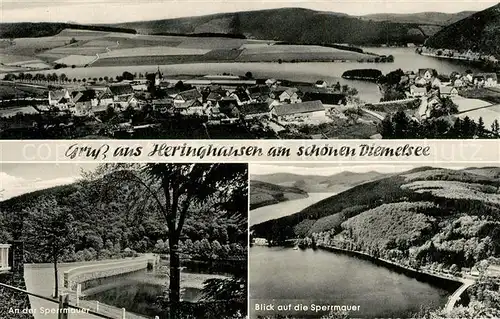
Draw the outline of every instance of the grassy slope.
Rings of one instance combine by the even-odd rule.
[[[250,209],[254,209],[260,207],[274,204],[292,199],[303,198],[308,197],[307,192],[295,187],[291,187],[281,186],[269,183],[258,181],[252,180],[250,184],[251,188],[250,201]]]
[[[423,35],[412,36],[408,34],[409,29],[417,28],[417,24],[406,24],[387,22],[364,21],[358,18],[342,14],[323,12],[299,8],[276,9],[219,14],[206,16],[126,23],[115,25],[120,27],[137,29],[141,33],[159,33],[163,32],[186,33],[195,33],[201,29],[206,32],[210,30],[210,25],[216,25],[212,32],[222,32],[232,34],[242,34],[251,38],[276,40],[297,43],[339,43],[372,44],[384,43],[388,40],[402,42],[421,42],[425,39]],[[213,21],[225,21],[224,25]]]
[[[400,186],[416,181],[457,181],[485,185],[485,190],[500,186],[500,180],[498,176],[500,168],[496,167],[475,169],[467,169],[460,171],[423,167],[411,171],[355,186],[341,193],[321,201],[295,214],[253,226],[256,236],[269,237],[279,236],[280,231],[286,233],[288,237],[295,236],[304,236],[318,231],[335,230],[339,227],[341,223],[369,209],[375,208],[381,205],[408,201],[413,202],[425,200],[437,203],[443,213],[466,209],[472,214],[487,214],[493,212],[500,213],[500,208],[492,204],[484,205],[478,201],[463,199],[451,199],[428,192],[418,193],[410,188]],[[290,227],[295,229],[294,233],[290,233]],[[304,225],[309,226],[304,229]]]
[[[500,57],[500,3],[494,6],[480,12],[474,14],[462,20],[448,26],[427,40],[426,45],[430,47],[464,50],[470,49],[477,52],[482,52],[495,55]]]

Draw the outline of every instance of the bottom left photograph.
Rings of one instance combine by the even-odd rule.
[[[4,164],[0,165],[0,318],[43,319],[104,318],[115,319],[188,319],[192,318],[223,319],[247,317],[248,259],[248,170],[247,164],[74,164]]]

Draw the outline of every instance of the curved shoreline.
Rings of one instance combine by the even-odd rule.
[[[332,246],[318,246],[318,248],[327,251],[346,254],[352,256],[372,262],[377,265],[382,266],[416,279],[423,282],[435,284],[436,282],[438,287],[446,290],[452,293],[459,289],[463,282],[457,277],[451,278],[425,272],[383,259],[375,257],[365,253],[356,251],[348,250]]]

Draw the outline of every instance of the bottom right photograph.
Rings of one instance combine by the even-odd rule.
[[[354,165],[289,163],[285,164],[253,164],[249,165],[250,179],[250,191],[249,308],[250,318],[268,319],[275,318],[426,318],[500,318],[500,166],[454,165],[430,167],[393,164],[387,165]]]

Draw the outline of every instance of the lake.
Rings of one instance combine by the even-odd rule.
[[[305,198],[297,199],[281,202],[277,204],[270,205],[261,207],[250,211],[249,216],[249,224],[250,226],[264,222],[269,220],[278,218],[296,213],[328,197],[335,195],[337,193],[308,193],[309,197]]]
[[[410,313],[418,311],[421,306],[432,307],[443,307],[451,292],[404,275],[384,267],[378,266],[369,261],[338,253],[334,253],[321,250],[294,250],[290,248],[254,246],[250,248],[249,254],[250,264],[249,278],[250,304],[250,318],[255,318],[259,315],[270,314],[294,314],[301,318],[317,318],[325,313],[319,312],[314,316],[304,311],[277,311],[277,305],[292,305],[292,309],[301,305],[338,305],[359,306],[359,311],[351,313],[351,317],[357,318],[390,317],[405,317]],[[275,310],[270,312],[256,311],[256,304],[274,304]]]
[[[223,63],[207,63],[160,65],[161,70],[165,76],[182,74],[191,75],[196,75],[230,73],[237,75],[243,75],[249,71],[257,78],[275,78],[296,81],[313,82],[322,79],[330,83],[340,82],[357,88],[361,99],[367,102],[378,102],[381,96],[377,86],[373,83],[368,82],[342,79],[341,76],[346,70],[362,68],[373,68],[381,70],[385,74],[398,68],[417,71],[420,68],[434,68],[440,73],[448,75],[454,71],[463,72],[468,69],[479,71],[470,66],[449,60],[440,59],[419,55],[414,52],[414,48],[362,48],[367,52],[371,52],[386,55],[392,54],[395,58],[394,63],[370,63],[348,62],[321,62],[299,63]],[[131,66],[75,68],[42,71],[38,73],[54,73],[59,74],[64,73],[70,78],[116,77],[126,71],[133,73],[152,73],[157,71],[157,65],[135,65]]]

